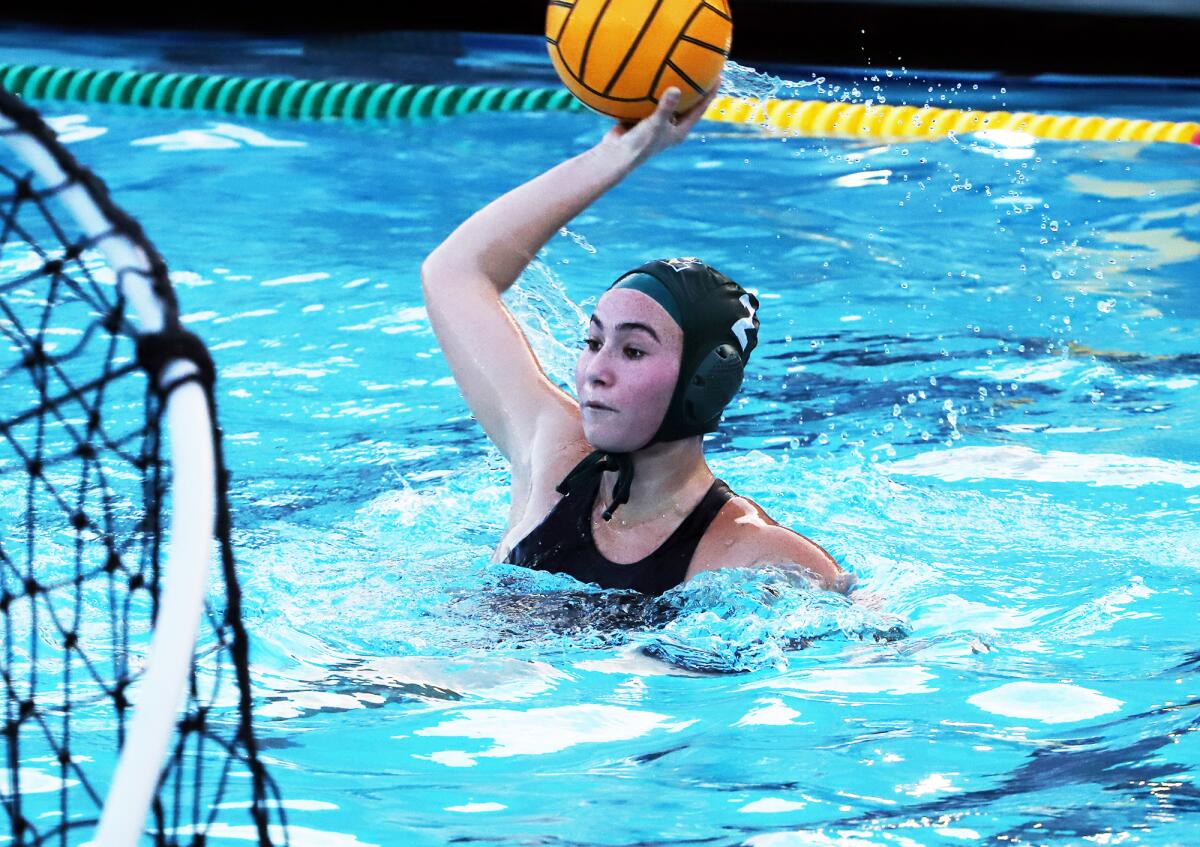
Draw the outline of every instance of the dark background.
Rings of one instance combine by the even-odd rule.
[[[746,63],[762,61],[810,66],[894,67],[996,71],[1015,76],[1049,73],[1142,76],[1200,77],[1200,0],[837,0],[731,0],[735,23],[733,58]],[[20,3],[20,8],[0,11],[0,21],[79,30],[161,30],[220,31],[266,35],[307,35],[415,30],[542,34],[546,6],[539,0],[475,3],[401,1],[382,4],[319,4],[309,10],[247,0],[243,3],[171,4],[148,9],[120,3],[71,10]]]

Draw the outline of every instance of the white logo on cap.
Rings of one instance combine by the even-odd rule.
[[[744,294],[739,298],[739,302],[746,308],[748,315],[735,322],[730,330],[738,337],[742,351],[745,351],[747,344],[747,331],[755,329],[753,321],[755,314],[755,310],[751,303],[749,294]]]

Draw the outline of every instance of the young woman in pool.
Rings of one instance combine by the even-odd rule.
[[[459,386],[478,422],[512,465],[512,498],[508,526],[493,559],[570,574],[584,581],[656,595],[707,569],[772,565],[802,569],[824,587],[845,592],[854,580],[816,543],[779,525],[751,500],[734,494],[710,472],[703,453],[703,433],[715,430],[722,409],[741,385],[743,367],[757,341],[757,300],[731,280],[695,259],[652,261],[621,277],[598,301],[576,369],[577,401],[550,382],[501,298],[540,249],[562,227],[651,156],[683,140],[708,106],[712,96],[674,119],[679,90],[669,88],[653,115],[631,126],[618,123],[595,147],[562,163],[495,200],[463,223],[423,262],[421,279],[429,318]]]

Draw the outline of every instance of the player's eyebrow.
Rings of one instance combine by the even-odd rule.
[[[656,331],[648,325],[640,322],[623,322],[616,325],[615,331],[620,332],[641,330],[647,333],[658,343],[662,343]],[[604,324],[593,314],[590,319],[603,333],[604,329]]]

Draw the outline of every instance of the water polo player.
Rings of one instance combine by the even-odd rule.
[[[758,340],[757,300],[734,281],[694,258],[651,261],[620,277],[597,302],[576,369],[577,400],[556,387],[542,371],[527,341],[500,298],[541,248],[561,228],[652,155],[685,139],[713,96],[674,119],[679,90],[669,88],[653,115],[633,125],[618,124],[596,145],[496,199],[459,226],[422,264],[422,283],[429,318],[459,386],[475,417],[511,465],[511,509],[494,560],[569,574],[585,582],[657,595],[708,569],[770,565],[802,569],[824,587],[845,591],[853,580],[818,544],[776,523],[750,499],[735,494],[707,467],[702,436],[716,428],[722,410],[740,387],[743,368]]]

